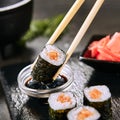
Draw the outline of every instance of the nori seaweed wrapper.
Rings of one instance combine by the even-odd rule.
[[[53,110],[50,106],[49,109],[49,120],[67,120],[67,114],[70,110],[71,109],[61,110]]]
[[[41,81],[39,82],[49,83],[53,81],[52,79],[55,74],[57,71],[61,66],[60,64],[60,66],[56,66],[52,64],[41,58],[40,54],[38,58],[38,59],[35,65],[34,66],[32,71],[31,74],[34,80]]]
[[[43,82],[44,84],[51,83],[53,80],[53,78],[56,73],[60,67],[61,67],[65,60],[66,55],[65,52],[53,45],[46,45],[39,55],[37,60],[32,69],[31,75],[33,79],[34,80],[38,80],[36,81]],[[46,53],[52,52],[53,51],[54,51],[58,52],[59,56],[58,54],[58,60],[55,60],[48,57]]]
[[[112,120],[112,115],[111,102],[111,98],[108,99],[108,100],[100,102],[92,102],[87,99],[85,95],[84,98],[84,105],[88,105],[93,107],[97,110],[98,110],[101,115],[101,116],[100,120]]]

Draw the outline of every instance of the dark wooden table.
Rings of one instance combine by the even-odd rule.
[[[47,120],[48,116],[43,113],[47,113],[47,105],[43,105],[40,100],[31,98],[29,98],[25,95],[21,93],[17,85],[17,81],[16,80],[18,72],[25,66],[35,59],[37,54],[39,53],[41,47],[43,47],[45,43],[46,43],[48,38],[44,38],[40,36],[39,38],[34,40],[34,41],[27,43],[26,47],[28,47],[22,53],[14,56],[9,57],[8,59],[4,60],[0,57],[0,66],[2,70],[3,74],[4,73],[2,78],[0,79],[3,87],[3,92],[4,92],[1,97],[2,98],[6,99],[6,102],[4,102],[5,106],[0,110],[1,115],[0,118],[3,119],[5,118],[6,111],[5,111],[3,115],[4,108],[6,109],[6,105],[8,106],[10,113],[12,119],[31,120],[39,119],[42,120]],[[112,1],[114,0],[105,0],[105,2],[98,14],[85,35],[81,43],[77,48],[75,52],[81,52],[83,49],[85,45],[93,35],[104,34],[111,34],[117,31],[120,31],[120,14],[119,16],[120,8],[120,1],[118,0]],[[120,106],[119,105],[119,95],[120,91],[119,84],[120,75],[115,73],[109,74],[111,73],[95,72],[95,70],[93,75],[92,71],[93,69],[86,65],[83,66],[83,63],[79,62],[77,58],[75,56],[75,60],[73,57],[71,62],[72,66],[76,68],[76,74],[77,76],[79,72],[79,76],[82,81],[86,82],[86,80],[91,81],[93,81],[88,83],[91,84],[106,84],[110,87],[112,94],[112,99],[113,119],[118,120],[120,116],[119,113]],[[46,0],[34,0],[34,6],[33,19],[41,19],[53,16],[67,11],[70,7],[74,1],[75,0],[54,0],[53,2]],[[89,11],[95,1],[87,0],[80,10],[71,22],[70,26],[70,30],[59,42],[58,40],[56,44],[66,50],[68,45],[70,44],[77,32],[83,22]],[[80,86],[80,88],[82,87],[83,88],[85,86]],[[82,95],[82,92],[80,92],[80,95]],[[83,67],[86,66],[85,68]],[[39,104],[40,106],[37,105]]]

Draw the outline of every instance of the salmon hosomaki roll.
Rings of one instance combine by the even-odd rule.
[[[73,93],[71,92],[56,92],[58,93],[54,93],[50,95],[48,99],[49,107],[49,116],[50,120],[65,120],[67,119],[67,115],[68,111],[69,111],[73,108],[76,107],[77,102],[75,97]]]
[[[100,112],[101,116],[102,119],[105,120],[111,120],[112,118],[111,102],[111,95],[110,91],[108,87],[104,85],[95,85],[97,86],[86,87],[84,90],[84,104],[87,105],[91,106],[95,108]]]
[[[100,120],[100,113],[94,108],[90,106],[82,106],[74,108],[68,112],[67,116],[68,120]]]
[[[65,60],[66,56],[66,54],[60,49],[53,45],[46,45],[40,53],[36,62],[32,68],[32,70],[31,74],[33,78],[33,80],[36,80],[44,83],[48,83],[52,82],[52,79],[55,74],[60,67],[61,67]]]

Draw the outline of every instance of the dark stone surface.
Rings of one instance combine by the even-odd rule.
[[[24,67],[29,64],[29,62],[27,63],[17,64],[6,67],[3,67],[2,70],[5,77],[4,79],[1,79],[2,86],[3,86],[7,102],[12,120],[48,120],[48,104],[46,104],[47,99],[40,99],[29,97],[21,92],[18,87],[17,82],[17,76],[20,70]],[[69,62],[74,72],[74,81],[72,85],[69,89],[71,91],[75,93],[77,97],[77,101],[78,105],[82,105],[83,103],[83,92],[82,92],[85,86],[98,85],[106,85],[109,87],[112,94],[112,110],[113,120],[118,120],[120,116],[120,86],[119,88],[120,80],[120,73],[111,73],[113,74],[106,72],[98,72],[96,71],[92,68],[83,63],[78,61],[77,54],[75,54],[71,59]]]

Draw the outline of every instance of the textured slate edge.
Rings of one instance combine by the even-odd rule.
[[[9,80],[6,80],[4,75],[4,71],[3,70],[0,74],[1,74],[0,77],[1,75],[0,81],[2,85],[3,90],[5,94],[6,101],[10,114],[11,119],[14,120],[19,120],[19,113],[20,113],[16,106],[15,105],[13,101],[14,97],[13,99],[12,97],[13,90],[15,94],[16,93],[18,92],[17,90],[18,86],[17,84],[17,80],[15,78],[16,82],[12,85],[10,85],[8,81]],[[28,65],[29,63],[30,62],[26,63],[23,63],[19,64],[23,66],[20,68],[20,69],[24,66]],[[19,93],[22,94],[20,90],[19,90]],[[8,68],[11,67],[13,66],[8,66]],[[7,68],[6,66],[5,68]]]
[[[5,98],[9,111],[11,111],[11,109],[8,102],[9,100],[11,105],[12,100],[11,102],[10,95],[10,90],[8,86],[7,82],[4,78],[1,72],[0,74],[0,81],[2,85],[2,88],[4,92]],[[10,117],[13,118],[11,113],[10,112]],[[6,92],[6,90],[7,90],[7,91]]]

